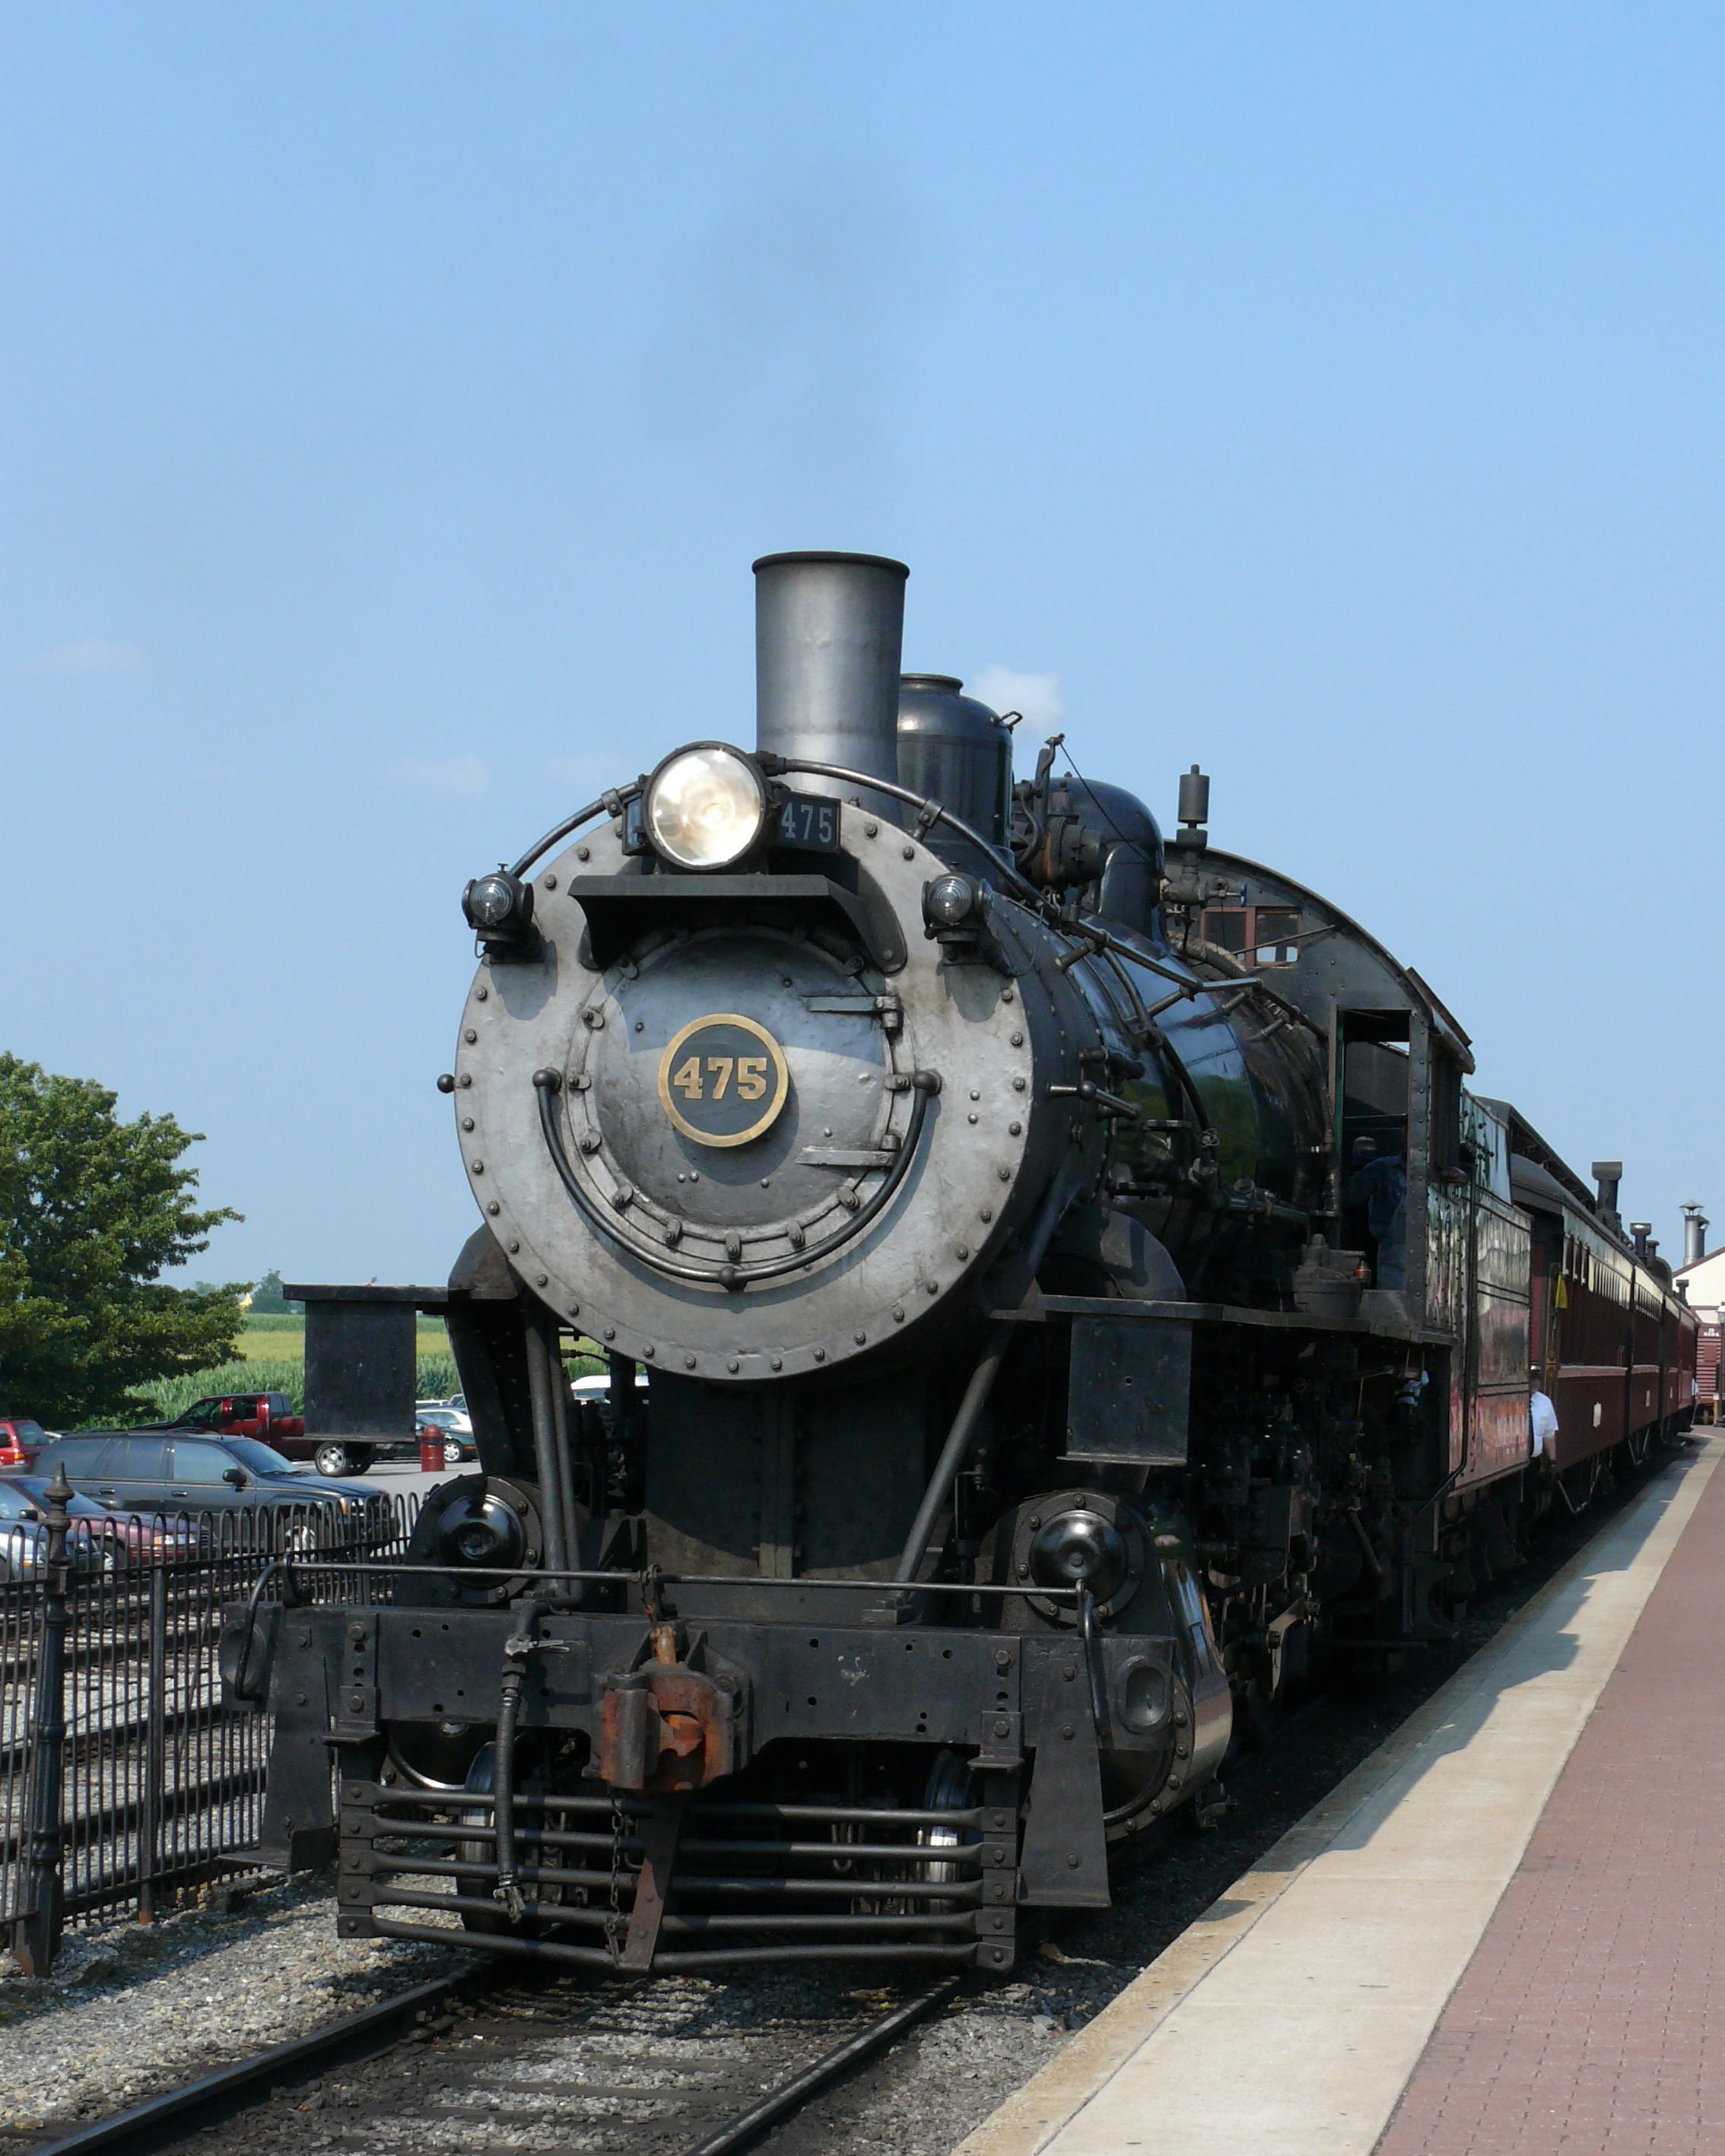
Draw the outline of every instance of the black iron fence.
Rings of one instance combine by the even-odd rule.
[[[279,1599],[295,1559],[400,1558],[419,1507],[413,1493],[185,1514],[173,1518],[69,1518],[62,1502],[37,1519],[0,1523],[0,1936],[27,1970],[46,1974],[64,1927],[130,1913],[147,1922],[176,1896],[221,1876],[254,1870],[271,1731],[268,1713],[223,1707],[217,1656],[222,1612],[239,1602]],[[370,1576],[320,1567],[312,1599],[371,1598]]]

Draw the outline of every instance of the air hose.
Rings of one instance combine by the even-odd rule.
[[[515,1831],[515,1743],[527,1660],[536,1643],[537,1624],[552,1605],[547,1597],[529,1597],[521,1604],[516,1629],[505,1643],[495,1754],[494,1817],[498,1879],[493,1897],[504,1904],[511,1922],[521,1922],[526,1910],[518,1887]]]

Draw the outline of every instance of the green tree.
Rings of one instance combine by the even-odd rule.
[[[284,1295],[281,1275],[279,1270],[272,1270],[266,1272],[253,1290],[248,1311],[262,1315],[303,1314],[304,1304],[289,1301]]]
[[[170,1115],[118,1120],[115,1094],[90,1081],[65,1078],[0,1051],[0,1404],[61,1427],[146,1412],[139,1386],[218,1363],[234,1353],[241,1328],[240,1282],[203,1291],[177,1290],[159,1281],[161,1272],[205,1250],[213,1226],[241,1217],[229,1208],[199,1210],[193,1201],[198,1175],[182,1158],[202,1134],[187,1134]]]

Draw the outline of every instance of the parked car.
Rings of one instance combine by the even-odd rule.
[[[33,1578],[46,1560],[48,1548],[46,1485],[21,1486],[8,1477],[0,1481],[0,1587]],[[85,1573],[113,1568],[116,1560],[112,1551],[90,1537],[89,1522],[92,1516],[105,1523],[109,1517],[100,1507],[75,1496],[69,1507],[74,1522],[69,1532],[68,1549],[75,1573]]]
[[[445,1463],[452,1466],[479,1456],[470,1420],[464,1412],[440,1405],[428,1405],[416,1409],[416,1419],[421,1431],[431,1430],[442,1438]]]
[[[75,1570],[84,1573],[160,1561],[186,1553],[193,1541],[182,1524],[113,1512],[90,1497],[74,1494],[69,1502],[69,1546]],[[50,1499],[49,1476],[0,1476],[0,1584],[29,1574],[45,1559]]]
[[[363,1517],[374,1509],[380,1521],[388,1510],[388,1494],[372,1486],[321,1476],[295,1466],[267,1444],[248,1438],[218,1438],[181,1430],[76,1432],[43,1446],[36,1462],[38,1476],[51,1478],[56,1465],[63,1465],[74,1489],[110,1511],[151,1516],[213,1512],[246,1507],[331,1507],[342,1521]]]
[[[571,1385],[572,1398],[578,1404],[593,1404],[608,1414],[611,1394],[611,1379],[607,1373],[597,1373],[573,1380]],[[635,1392],[639,1404],[644,1409],[648,1394],[648,1378],[645,1372],[638,1368],[635,1377]]]
[[[0,1417],[0,1468],[27,1467],[48,1435],[39,1423],[29,1417]]]

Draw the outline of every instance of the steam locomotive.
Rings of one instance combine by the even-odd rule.
[[[444,1089],[480,1221],[441,1296],[481,1462],[429,1496],[403,1557],[285,1568],[284,1594],[232,1619],[229,1686],[275,1714],[264,1849],[289,1866],[338,1856],[343,1931],[444,1938],[451,1913],[501,1953],[644,1972],[843,1958],[1010,1969],[1022,1911],[1106,1905],[1111,1853],[1170,1812],[1211,1813],[1229,1751],[1269,1727],[1320,1658],[1378,1664],[1453,1630],[1470,1594],[1514,1558],[1530,1520],[1686,1424],[1696,1327],[1661,1262],[1625,1240],[1609,1173],[1591,1191],[1513,1106],[1471,1093],[1469,1038],[1422,979],[1313,891],[1208,843],[1208,781],[1189,771],[1173,840],[1130,792],[1055,770],[1056,743],[1015,783],[1011,725],[944,676],[900,672],[906,567],[870,556],[793,552],[757,561],[756,747],[697,740],[591,803],[464,895],[480,957]],[[609,1402],[577,1402],[565,1373],[578,1338],[609,1358]],[[1558,1435],[1532,1450],[1532,1388],[1556,1402]]]

